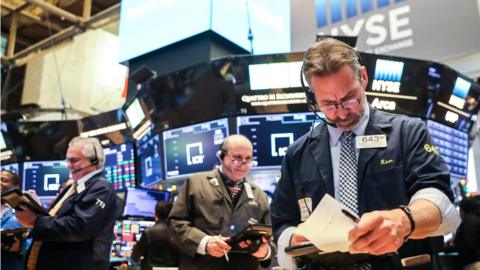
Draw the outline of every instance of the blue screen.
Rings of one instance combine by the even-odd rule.
[[[1,164],[0,168],[2,169],[0,170],[6,170],[14,173],[20,176],[19,165],[18,163],[12,163],[8,164]]]
[[[216,154],[222,141],[228,134],[228,120],[226,118],[202,123],[176,129],[168,130],[163,133],[166,178],[172,178],[189,175],[198,172],[203,171],[212,170],[218,162]]]
[[[445,125],[429,120],[427,120],[427,125],[434,144],[438,149],[440,155],[447,165],[452,176],[458,178],[465,179],[467,175],[468,161],[468,135],[467,133]]]
[[[137,147],[137,160],[139,160],[140,166],[140,183],[139,183],[141,187],[147,187],[159,183],[163,179],[162,168],[162,159],[160,153],[160,149],[161,143],[158,135],[156,135],[141,145]]]
[[[257,115],[255,116],[243,116],[237,117],[237,133],[241,134],[247,137],[252,141],[254,152],[255,167],[277,167],[281,165],[284,156],[289,145],[301,136],[309,131],[315,118],[314,113],[291,113],[289,114]]]
[[[126,216],[131,216],[149,218],[153,219],[155,212],[155,207],[158,201],[170,201],[170,194],[168,191],[164,191],[149,189],[138,189],[128,188],[126,195],[126,202],[123,215]]]
[[[64,180],[70,177],[70,173],[66,166],[66,162],[63,160],[58,160],[56,161],[34,161],[24,162],[23,167],[23,190],[34,190],[39,197],[56,197],[60,187]]]
[[[114,190],[118,191],[122,191],[128,187],[135,187],[135,165],[133,143],[126,143],[124,144],[104,147],[105,162],[104,167],[105,176],[108,181],[113,185]]]

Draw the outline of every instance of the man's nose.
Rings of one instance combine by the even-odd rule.
[[[344,120],[346,118],[347,114],[347,110],[341,105],[337,105],[337,115],[340,119]]]

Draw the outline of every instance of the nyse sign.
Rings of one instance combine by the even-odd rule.
[[[327,5],[324,6],[317,4],[317,17],[324,17],[323,23],[319,22],[323,18],[317,18],[317,26],[319,34],[324,34],[354,36],[367,36],[365,43],[368,48],[365,52],[370,52],[378,54],[413,46],[413,31],[410,25],[410,5],[406,4],[402,6],[391,8],[386,12],[382,12],[384,7],[374,10],[373,7],[362,8],[363,13],[374,11],[371,15],[353,20],[353,18],[357,16],[356,7],[352,7],[357,1],[347,1],[345,9],[342,14],[347,14],[349,21],[338,25],[339,18],[335,19],[336,13],[341,7],[334,8],[340,1],[334,0],[330,0],[330,10],[327,9]],[[327,16],[328,10],[330,15],[335,26],[327,25]],[[348,16],[349,12],[351,13],[352,8],[354,9],[353,15]],[[325,2],[325,0],[317,0],[317,2]]]

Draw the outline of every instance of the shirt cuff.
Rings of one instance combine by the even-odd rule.
[[[431,236],[439,236],[448,234],[456,230],[460,224],[461,220],[458,212],[453,204],[444,193],[439,190],[435,188],[426,188],[418,191],[411,197],[410,203],[418,199],[423,199],[427,200],[431,202],[437,206],[441,213],[442,222],[435,232],[432,233]]]
[[[203,255],[206,255],[206,247],[208,240],[213,236],[205,235],[201,240],[197,248],[196,253]]]
[[[285,249],[287,247],[290,245],[290,240],[294,230],[296,227],[292,226],[285,229],[281,234],[278,241],[278,246],[277,257],[279,265],[285,269],[295,269],[297,268],[295,260],[293,257],[286,254]]]

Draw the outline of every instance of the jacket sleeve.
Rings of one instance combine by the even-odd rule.
[[[191,177],[185,181],[185,182],[176,200],[168,218],[168,225],[169,233],[171,236],[172,242],[183,252],[192,257],[194,257],[197,248],[200,242],[208,234],[193,226],[192,222],[195,214],[193,206],[194,202],[194,197],[191,191]]]
[[[117,218],[119,211],[120,203],[112,189],[109,187],[107,182],[98,181],[85,191],[86,193],[79,200],[75,202],[72,212],[67,215],[58,217],[44,216],[38,217],[31,232],[32,238],[44,241],[52,241],[75,242],[84,241],[90,239],[95,236],[108,224]]]
[[[440,156],[438,149],[433,144],[429,133],[425,123],[415,119],[410,119],[403,128],[404,136],[401,136],[407,141],[404,144],[403,150],[406,157],[404,161],[405,165],[406,184],[409,197],[411,197],[418,191],[424,188],[435,188],[441,191],[453,202],[453,193],[450,187],[450,176],[446,165]]]
[[[289,227],[296,226],[300,223],[300,214],[295,193],[295,186],[293,182],[292,171],[293,162],[292,153],[293,149],[289,149],[282,164],[281,177],[275,190],[270,206],[270,210],[272,222],[273,234],[276,241],[277,241],[284,230]]]
[[[137,242],[133,248],[132,252],[131,257],[134,261],[139,262],[142,256],[144,256],[148,243],[148,235],[149,231],[147,228],[142,234],[139,242]]]

